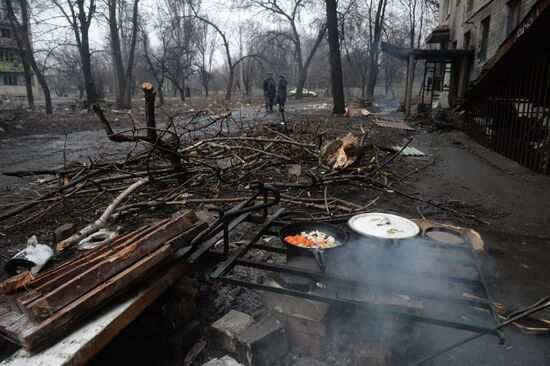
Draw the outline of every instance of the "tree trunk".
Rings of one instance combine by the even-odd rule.
[[[378,60],[378,46],[371,49],[371,53],[369,57],[369,68],[368,72],[367,79],[366,93],[368,98],[372,98],[374,95],[374,91],[376,84],[379,69]]]
[[[117,82],[116,100],[118,109],[129,109],[129,105],[125,101],[124,93],[127,88],[123,63],[122,56],[117,17],[117,0],[110,0],[109,3],[109,18],[108,18],[110,33],[111,48],[113,60],[114,71]]]
[[[180,99],[181,101],[185,101],[184,88],[180,87],[178,87],[178,88],[180,95]]]
[[[380,47],[381,36],[382,34],[386,8],[387,4],[387,0],[379,0],[374,22],[375,22],[370,46],[369,65],[367,81],[367,98],[373,98],[379,70],[378,59]]]
[[[90,53],[87,38],[86,41],[86,45],[84,48],[84,36],[83,39],[83,47],[81,47],[80,51],[82,66],[83,75],[85,84],[86,100],[88,106],[96,102],[98,97],[97,92],[92,72],[91,61],[91,55]]]
[[[330,53],[331,84],[333,99],[333,114],[345,114],[345,102],[343,82],[341,59],[338,28],[337,13],[337,5],[336,0],[326,0],[327,24],[328,38]]]
[[[92,71],[91,60],[91,55],[89,45],[89,25],[84,6],[84,0],[78,0],[78,17],[80,25],[80,33],[81,41],[79,47],[79,51],[81,58],[82,68],[85,85],[87,106],[96,102],[98,97]],[[73,26],[74,32],[78,39],[78,26],[75,22]]]
[[[160,105],[164,105],[165,104],[163,88],[164,82],[163,80],[159,80],[161,81],[156,81],[158,82],[158,86],[159,102]]]
[[[28,105],[30,108],[34,108],[34,98],[32,86],[32,75],[31,68],[25,56],[24,52],[20,52],[20,54],[22,61],[24,72],[25,83],[26,89],[26,93],[27,97]]]
[[[108,17],[110,33],[113,60],[115,75],[117,79],[117,107],[120,109],[131,109],[130,91],[131,71],[132,66],[130,63],[133,61],[133,57],[132,53],[135,47],[134,38],[132,38],[132,46],[129,55],[129,62],[127,66],[127,72],[125,72],[122,55],[122,53],[117,15],[118,0],[111,0],[108,2],[109,10],[109,17]],[[138,0],[135,0],[134,5],[134,17],[137,17],[136,10]],[[137,25],[134,22],[134,29]]]
[[[228,101],[231,99],[232,94],[232,90],[234,78],[234,67],[230,67],[229,77],[228,81],[226,94],[225,96],[225,100]]]
[[[302,99],[303,95],[303,91],[307,77],[307,70],[299,68],[298,78],[295,98],[298,99]]]

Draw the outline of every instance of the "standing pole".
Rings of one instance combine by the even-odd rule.
[[[239,72],[239,79],[240,79],[239,83],[240,89],[239,87],[240,95],[241,100],[243,96],[244,78],[244,62],[242,59],[243,55],[242,36],[242,27],[240,27],[239,30],[239,58],[241,61],[239,67],[240,65]]]
[[[406,116],[410,116],[411,109],[412,95],[412,90],[414,78],[414,52],[412,52],[409,56],[408,64],[407,81],[405,99],[405,112]]]

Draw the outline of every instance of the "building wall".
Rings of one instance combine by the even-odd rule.
[[[5,9],[4,1],[0,0],[0,99],[9,99],[15,97],[26,97],[26,92],[23,68],[15,39],[15,35]],[[37,90],[35,82],[33,89],[36,95]],[[19,13],[18,9],[14,7],[15,14]]]
[[[479,75],[485,62],[493,56],[509,33],[507,28],[509,15],[509,1],[505,0],[440,0],[439,24],[448,26],[450,30],[450,35],[448,48],[453,48],[456,41],[456,48],[466,48],[465,41],[465,35],[469,30],[470,36],[469,48],[475,50],[475,54],[472,66],[470,72],[470,80],[476,79]],[[480,54],[480,50],[482,34],[482,21],[490,16],[489,31],[486,56],[483,59]],[[536,2],[538,0],[519,0],[519,21],[521,21]],[[469,3],[473,4],[471,10],[467,9]]]

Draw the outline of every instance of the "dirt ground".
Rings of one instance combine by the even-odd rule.
[[[412,134],[413,140],[410,145],[425,153],[426,157],[399,157],[387,167],[401,178],[421,168],[395,185],[395,189],[431,203],[399,196],[394,192],[376,190],[372,187],[344,187],[334,193],[343,198],[367,201],[377,196],[386,197],[374,209],[414,218],[422,216],[428,219],[473,228],[479,231],[485,240],[485,251],[478,257],[494,300],[511,310],[528,305],[548,293],[550,229],[550,178],[529,171],[473,142],[459,130],[439,130],[424,119],[407,121],[416,131],[409,131],[375,127],[368,132],[366,143],[381,146],[403,145]],[[124,154],[128,147],[108,141],[95,116],[75,110],[69,105],[58,108],[53,116],[28,111],[0,112],[0,172],[58,168],[68,161],[86,162],[89,156],[111,158]],[[496,340],[488,336],[436,359],[435,364],[448,365],[515,364],[550,364],[549,339],[539,336],[525,335],[511,328],[507,332],[508,340],[505,346],[496,345]],[[204,327],[231,308],[251,313],[260,310],[257,294],[253,291],[209,282],[206,272],[197,276],[201,283],[200,314]],[[57,217],[41,220],[41,225],[0,234],[0,255],[2,264],[17,251],[26,237],[35,232],[44,241],[51,240],[51,231],[66,218]],[[36,188],[40,189],[41,181],[35,177],[23,178],[0,176],[0,194],[10,201],[33,196]],[[328,118],[330,101],[322,99],[290,101],[287,114],[289,121],[298,116],[314,119]],[[366,119],[332,118],[331,135],[342,135],[348,132],[359,133],[361,126],[367,128]],[[259,103],[231,106],[241,120],[260,121]],[[436,331],[426,330],[425,337],[432,338],[436,349],[451,343],[453,336],[443,339]],[[108,117],[112,120],[118,117],[117,128],[126,128],[130,122],[123,115],[109,110]],[[378,117],[382,119],[402,120],[404,116],[385,110]],[[474,216],[476,220],[441,210],[432,204],[451,208],[461,213]],[[184,110],[209,106],[209,100],[178,107]],[[280,115],[274,114],[261,119],[261,123],[280,123]],[[280,364],[293,364],[291,357]],[[418,350],[424,356],[430,350]],[[136,110],[136,115],[141,116],[142,110]]]

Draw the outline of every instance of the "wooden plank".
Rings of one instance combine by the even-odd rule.
[[[121,248],[129,245],[137,239],[155,230],[157,225],[130,233],[110,244],[97,250],[92,250],[90,254],[77,259],[71,266],[64,266],[63,270],[57,270],[52,274],[47,274],[47,281],[41,276],[27,285],[27,288],[33,290],[19,297],[16,301],[18,307],[21,311],[25,311],[26,306],[39,298],[41,294],[50,292],[56,289],[66,283],[72,278],[84,272],[110,255]]]
[[[102,284],[42,322],[38,324],[31,322],[27,316],[22,320],[3,330],[6,335],[15,342],[29,349],[34,348],[45,342],[52,341],[52,337],[58,336],[78,321],[109,301],[121,293],[126,288],[147,276],[153,271],[160,267],[175,254],[178,246],[184,243],[190,243],[195,236],[207,226],[203,221],[199,221],[183,234],[166,243],[154,253],[139,261],[127,269]]]
[[[190,228],[198,219],[193,211],[188,211],[183,215],[176,218],[117,252],[105,257],[103,261],[92,266],[82,273],[38,298],[24,307],[29,316],[36,321],[38,321],[46,318],[104,281],[126,268],[155,250],[164,243]]]
[[[133,240],[154,230],[164,224],[168,222],[168,220],[163,220],[153,225],[144,227],[115,238],[110,242],[96,249],[88,251],[82,255],[78,256],[75,258],[62,263],[37,276],[33,282],[29,284],[31,289],[36,289],[43,284],[57,277],[59,273],[67,271],[74,267],[82,264],[88,262],[91,258],[96,257],[102,253],[112,250],[128,243],[128,240]]]
[[[111,243],[107,244],[96,250],[87,252],[77,257],[61,263],[35,277],[36,276],[29,276],[30,272],[26,272],[10,278],[1,283],[0,286],[4,293],[19,295],[22,290],[26,292],[30,289],[34,289],[49,281],[70,268],[86,262],[92,257],[103,251],[108,250],[114,245],[115,245],[138,233],[148,229],[150,227],[146,227],[139,230],[114,239]],[[28,278],[24,281],[21,281],[21,278]],[[8,302],[9,300],[10,296],[8,296]],[[161,221],[165,222],[166,220]]]
[[[148,281],[147,287],[131,297],[115,304],[91,319],[86,323],[54,345],[37,353],[33,353],[22,348],[0,363],[0,366],[78,366],[83,365],[107,344],[125,327],[132,321],[182,275],[190,270],[189,265],[179,262],[171,266],[169,270],[161,275],[155,277]]]
[[[109,256],[99,263],[91,267],[81,274],[29,304],[25,306],[29,316],[36,321],[43,320],[86,293],[129,266],[135,263],[156,249],[164,243],[190,228],[198,220],[193,211],[188,211],[183,215],[176,218],[121,250]]]

